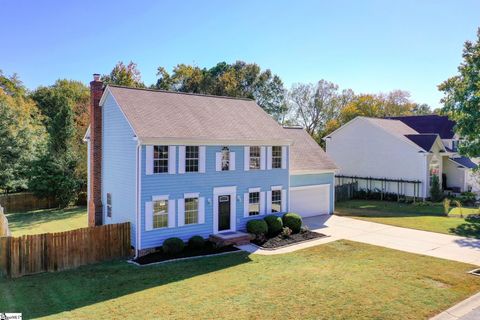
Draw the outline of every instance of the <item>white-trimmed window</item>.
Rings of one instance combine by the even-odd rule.
[[[191,198],[185,198],[185,220],[184,224],[186,225],[191,224],[196,224],[198,223],[199,211],[199,198],[197,197],[193,197]]]
[[[271,201],[271,211],[272,213],[281,212],[282,208],[282,190],[272,190]]]
[[[223,147],[221,153],[221,171],[229,171],[230,169],[230,151],[228,147]]]
[[[199,146],[186,146],[185,149],[185,172],[199,172]]]
[[[280,146],[272,146],[272,168],[282,168],[282,147]]]
[[[249,168],[251,170],[260,169],[261,163],[260,165],[261,159],[261,150],[260,146],[250,146]]]
[[[107,217],[112,217],[112,195],[111,193],[107,193],[107,203],[106,207],[107,211]]]
[[[153,228],[155,229],[168,227],[168,200],[157,200],[153,202]]]
[[[160,146],[156,145],[153,149],[153,173],[168,173],[169,171],[169,163],[168,158],[169,152],[169,147],[164,145]]]
[[[249,196],[248,194],[249,199],[248,208],[248,212],[249,216],[253,216],[261,214],[260,213],[260,192],[256,191],[254,192],[249,192]]]

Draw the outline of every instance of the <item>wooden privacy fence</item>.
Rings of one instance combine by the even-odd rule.
[[[58,202],[52,198],[40,198],[36,197],[33,193],[25,192],[21,192],[23,193],[5,194],[0,195],[0,204],[5,208],[7,212],[23,212],[31,210],[45,209],[54,208],[58,206]]]
[[[64,232],[33,235],[18,237],[0,237],[0,270],[5,276],[14,278],[42,272],[51,272],[65,270],[92,263],[126,257],[131,254],[130,239],[130,223],[121,223],[73,230]]]
[[[358,189],[358,183],[356,182],[351,182],[353,183],[348,183],[340,185],[335,186],[335,201],[344,201],[352,199],[354,197],[355,193]]]
[[[5,237],[10,236],[10,232],[8,224],[8,220],[4,214],[4,210],[2,206],[0,204],[0,237]]]

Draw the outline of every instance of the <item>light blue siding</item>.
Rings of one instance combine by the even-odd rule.
[[[294,175],[290,176],[290,187],[294,187],[314,185],[325,184],[330,184],[330,212],[334,212],[334,172],[330,173],[312,174]]]
[[[213,189],[217,187],[237,186],[237,199],[233,199],[236,203],[236,230],[244,230],[247,220],[258,218],[258,216],[244,218],[244,193],[248,192],[248,188],[260,187],[262,191],[270,191],[272,186],[282,185],[284,190],[288,190],[288,169],[256,170],[244,171],[244,146],[231,146],[230,151],[235,152],[236,166],[235,171],[223,171],[217,172],[215,166],[215,153],[221,151],[222,146],[206,146],[206,173],[162,174],[145,175],[146,159],[146,147],[142,145],[141,178],[141,214],[142,218],[141,225],[141,249],[156,247],[160,246],[166,238],[174,236],[186,240],[193,235],[200,235],[206,238],[213,233]],[[168,195],[170,199],[177,200],[184,197],[184,193],[199,193],[201,197],[205,197],[205,223],[178,227],[178,200],[176,204],[176,219],[174,228],[155,229],[150,231],[145,230],[145,203],[152,200],[152,196]],[[179,149],[177,145],[176,151],[177,167],[178,172]]]
[[[104,224],[118,223],[123,222],[130,222],[132,227],[132,245],[135,246],[135,221],[135,216],[136,210],[135,206],[136,166],[136,141],[133,140],[134,133],[112,96],[108,95],[103,106],[102,113],[103,124],[102,167],[102,201],[104,208],[104,214],[103,218]],[[112,218],[108,218],[106,215],[107,192],[112,194]]]

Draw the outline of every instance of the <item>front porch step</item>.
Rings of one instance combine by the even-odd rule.
[[[219,247],[231,245],[242,245],[250,243],[251,238],[249,234],[247,233],[237,231],[235,232],[225,232],[213,235],[210,235],[209,240],[215,243]]]

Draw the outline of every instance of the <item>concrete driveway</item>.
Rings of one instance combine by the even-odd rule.
[[[478,265],[480,265],[480,240],[410,229],[392,226],[349,218],[332,215],[324,215],[314,217],[304,218],[304,223],[311,229],[322,233],[331,236],[330,240],[335,240],[344,239],[376,245],[408,252],[426,255]]]

